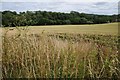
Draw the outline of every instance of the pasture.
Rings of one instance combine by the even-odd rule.
[[[3,48],[2,61],[3,66],[2,71],[3,78],[120,78],[120,70],[119,63],[120,65],[118,50],[118,24],[116,23],[109,23],[111,24],[106,24],[86,25],[65,25],[45,26],[34,26],[15,28],[2,28],[3,32],[2,45]]]

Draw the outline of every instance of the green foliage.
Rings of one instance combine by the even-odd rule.
[[[3,24],[2,25],[6,27],[9,27],[14,26],[12,27],[19,26],[25,26],[30,25],[28,26],[39,25],[57,25],[72,24],[99,24],[104,23],[115,22],[119,21],[117,17],[117,15],[107,16],[109,15],[101,15],[89,14],[81,13],[74,11],[69,12],[71,13],[65,13],[55,12],[39,11],[30,11],[22,12],[18,13],[10,11],[3,11],[2,14],[3,18],[2,19]]]

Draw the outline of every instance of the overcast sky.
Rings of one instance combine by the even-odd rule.
[[[5,10],[10,10],[19,12],[28,11],[26,10],[34,11],[38,10],[45,11],[63,12],[77,11],[81,13],[81,12],[85,13],[96,14],[103,14],[107,15],[116,14],[118,13],[118,1],[120,0],[2,0],[2,11]]]

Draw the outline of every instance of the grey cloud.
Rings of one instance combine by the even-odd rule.
[[[95,5],[99,6],[100,5],[104,5],[108,3],[109,2],[97,2],[93,5]]]

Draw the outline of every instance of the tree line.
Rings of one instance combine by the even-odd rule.
[[[29,26],[44,25],[59,25],[74,24],[100,24],[104,23],[119,22],[118,15],[102,15],[92,14],[80,13],[75,11],[71,11],[70,13],[52,12],[42,11],[32,11],[20,12],[18,13],[14,11],[1,11],[0,13],[2,13],[2,26],[6,27],[10,26],[8,27],[23,26]]]

